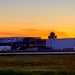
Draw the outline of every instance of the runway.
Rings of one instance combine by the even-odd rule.
[[[57,55],[70,54],[75,54],[75,52],[11,52],[13,53],[9,52],[11,53],[0,53],[0,55]]]

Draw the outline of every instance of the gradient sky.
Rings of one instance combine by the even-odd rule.
[[[47,37],[52,30],[55,32],[58,37],[58,38],[75,37],[75,0],[0,0],[0,37],[17,36],[38,36],[43,38],[47,38]]]

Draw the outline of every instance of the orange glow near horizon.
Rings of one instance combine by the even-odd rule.
[[[29,36],[29,37],[40,37],[44,39],[47,39],[51,31],[52,32],[51,27],[50,30],[49,29],[46,29],[45,25],[42,25],[43,27],[42,29],[41,27],[39,28],[40,25],[38,24],[39,26],[34,26],[35,25],[35,23],[1,23],[3,25],[0,27],[0,37],[28,37]],[[75,33],[73,31],[70,30],[66,30],[66,29],[63,30],[63,29],[60,28],[60,30],[55,30],[55,29],[53,30],[56,34],[58,38],[72,38],[72,37],[74,38],[75,37]],[[38,28],[34,28],[32,29],[31,27],[34,26],[34,27],[38,27]],[[27,27],[27,25],[30,25],[31,26],[30,28]],[[21,25],[22,25],[22,26]],[[31,28],[31,29],[30,28]]]
[[[18,36],[22,37],[29,36],[35,37],[48,38],[49,33],[53,30],[56,34],[58,38],[73,38],[71,37],[75,38],[75,0],[0,0],[0,37],[13,37],[11,36],[15,37]]]

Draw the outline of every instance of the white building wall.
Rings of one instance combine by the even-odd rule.
[[[51,49],[57,50],[70,49],[71,49],[75,48],[75,39],[73,38],[70,38],[66,39],[48,39],[46,42],[46,47],[52,48],[51,47],[53,48]]]
[[[73,39],[64,39],[63,42],[63,49],[65,49],[68,48],[66,49],[74,48],[75,44],[75,40]]]
[[[61,50],[63,49],[62,44],[62,40],[61,39],[59,40],[60,39],[56,39],[52,41],[52,49],[56,50],[54,49],[58,50],[62,49]]]
[[[50,39],[46,40],[46,47],[52,48],[50,47],[52,47],[52,43],[53,39]]]

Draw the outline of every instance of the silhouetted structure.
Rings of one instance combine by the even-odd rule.
[[[51,32],[49,36],[48,35],[48,39],[53,39],[57,38],[57,37],[54,32]]]

